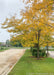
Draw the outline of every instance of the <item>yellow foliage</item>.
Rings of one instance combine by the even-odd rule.
[[[17,34],[15,35],[21,42],[23,46],[34,46],[35,43],[38,43],[39,40],[39,45],[42,46],[40,45],[45,46],[46,46],[48,42],[49,43],[51,41],[54,31],[54,23],[50,22],[54,19],[50,18],[52,16],[53,10],[52,11],[53,5],[53,0],[42,0],[44,1],[36,0],[23,0],[23,2],[27,3],[27,6],[29,7],[25,7],[26,10],[25,11],[21,11],[21,14],[22,18],[20,20],[15,18],[15,17],[10,18],[12,19],[6,19],[6,20],[2,25],[3,28],[11,28],[7,31],[12,32]]]

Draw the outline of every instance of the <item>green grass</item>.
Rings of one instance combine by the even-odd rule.
[[[54,75],[54,59],[50,58],[45,58],[42,60],[36,60],[36,58],[34,58],[30,57],[32,56],[29,50],[27,50],[23,56],[19,61],[8,75]]]
[[[49,49],[48,51],[53,51],[54,51],[54,49]],[[42,50],[46,50],[47,52],[47,50],[46,49],[42,49]]]
[[[49,49],[49,51],[54,51],[54,49]]]
[[[30,47],[12,47],[10,48],[21,49],[26,49]]]
[[[28,47],[0,47],[0,52],[3,51],[13,48],[14,49],[28,49]]]
[[[0,52],[4,51],[9,49],[9,47],[3,47],[1,48],[0,46]]]

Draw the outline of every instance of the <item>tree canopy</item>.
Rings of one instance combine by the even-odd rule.
[[[23,0],[23,1],[25,4],[25,9],[20,11],[22,12],[20,13],[22,17],[21,19],[18,19],[14,16],[9,19],[7,18],[6,20],[2,25],[3,28],[7,28],[8,30],[8,32],[13,32],[14,33],[14,37],[15,37],[19,40],[20,40],[23,46],[29,46],[30,47],[36,45],[34,44],[38,44],[38,49],[39,51],[39,47],[42,46],[46,46],[48,42],[49,42],[51,46],[53,44],[51,43],[50,42],[51,41],[53,37],[52,37],[54,34],[54,24],[53,20],[54,20],[52,16],[54,11],[53,8],[53,3],[54,1],[52,0]]]

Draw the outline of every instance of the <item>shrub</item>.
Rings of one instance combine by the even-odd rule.
[[[46,54],[45,50],[41,50],[40,48],[39,53],[40,58],[41,57],[45,57],[46,55]],[[36,57],[37,57],[37,48],[31,48],[32,55]]]
[[[1,47],[1,51],[2,50],[5,48]]]

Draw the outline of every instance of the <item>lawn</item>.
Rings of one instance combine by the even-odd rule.
[[[23,56],[19,61],[8,75],[54,75],[54,59],[50,58],[45,58],[41,60],[36,60],[36,58],[32,58],[32,57],[31,53],[28,49]]]
[[[0,52],[4,51],[9,49],[9,47],[0,47]]]
[[[54,49],[49,49],[49,51],[54,51]]]
[[[27,49],[31,47],[11,47],[9,48],[21,49]]]
[[[28,49],[30,47],[0,47],[0,52],[3,51],[13,48],[11,49]]]

